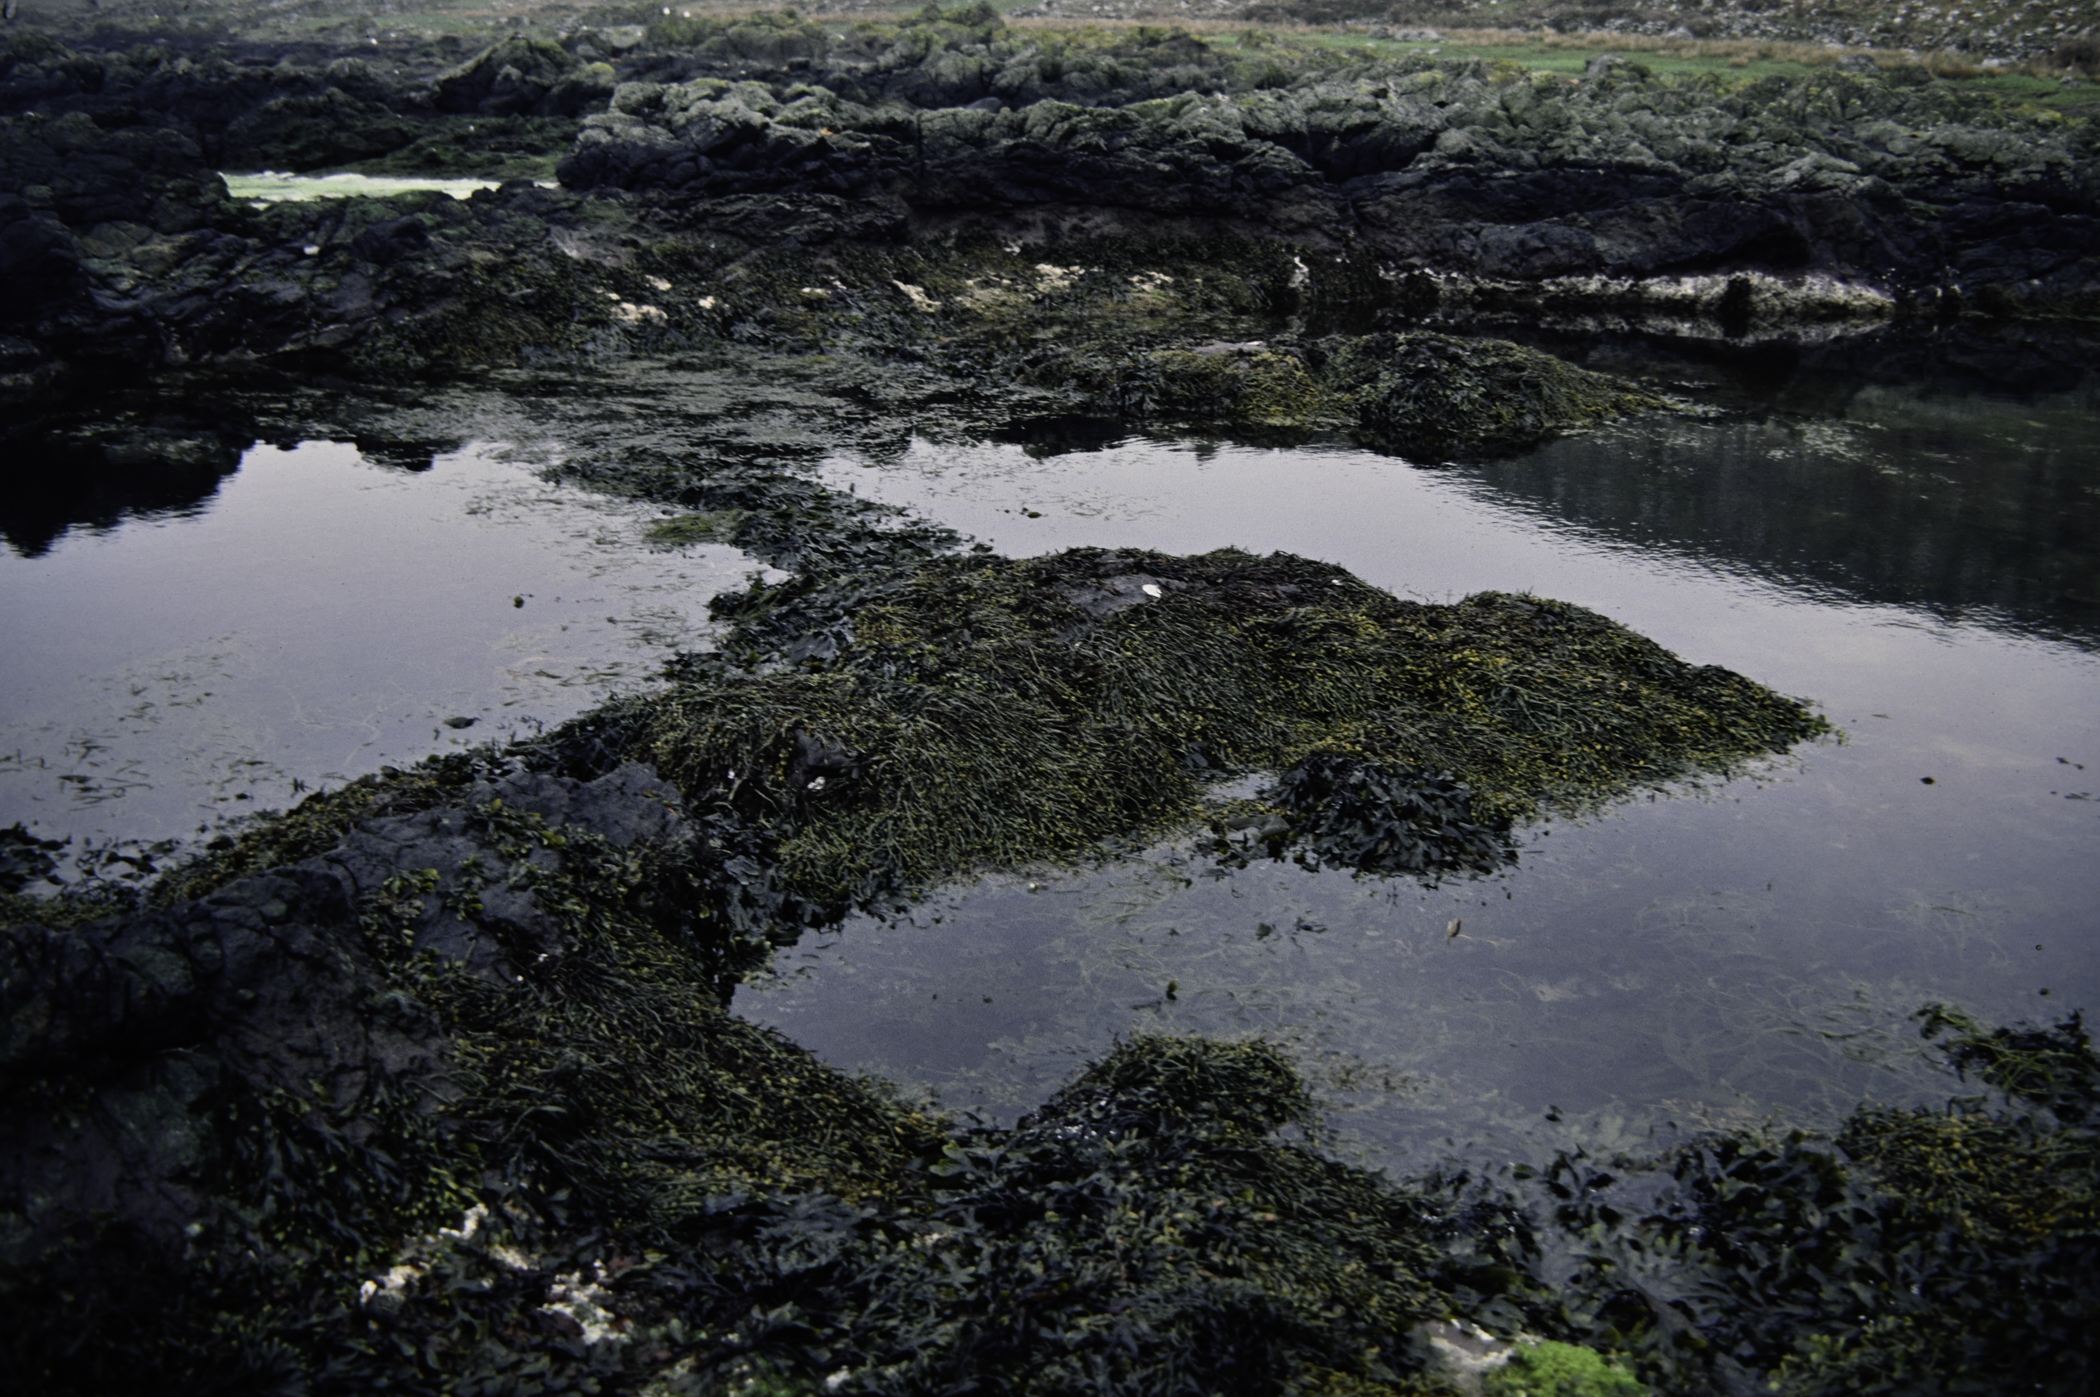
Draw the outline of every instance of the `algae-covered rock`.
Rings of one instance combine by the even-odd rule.
[[[617,702],[552,739],[562,761],[642,760],[679,785],[697,809],[719,805],[778,835],[783,884],[811,901],[874,895],[972,869],[1085,853],[1106,839],[1147,836],[1196,814],[1203,784],[1223,774],[1350,757],[1437,790],[1433,820],[1389,788],[1375,798],[1347,780],[1285,782],[1286,826],[1344,863],[1354,847],[1372,868],[1423,873],[1493,867],[1508,823],[1777,751],[1824,729],[1802,706],[1716,667],[1694,667],[1589,611],[1543,599],[1485,594],[1448,607],[1400,601],[1325,563],[1228,551],[1193,557],[1082,549],[1030,561],[956,555],[895,572],[820,575],[721,599],[717,607],[738,623],[725,649],[739,664],[702,663],[666,693]],[[1396,844],[1377,835],[1378,809],[1415,832]]]
[[[1527,448],[1550,436],[1612,418],[1663,408],[1663,399],[1622,381],[1575,367],[1551,355],[1499,340],[1466,340],[1422,332],[1376,337],[1342,348],[1330,373],[1338,377],[1360,376],[1365,381],[1356,401],[1358,427],[1372,442],[1405,452],[1493,452]]]
[[[1670,402],[1631,383],[1578,368],[1549,354],[1505,341],[1411,331],[1273,345],[1220,343],[1123,355],[1039,360],[1031,369],[1034,382],[1050,384],[1065,377],[1088,396],[1087,407],[1135,422],[1158,422],[1196,430],[1343,431],[1380,449],[1437,459],[1452,455],[1493,455],[1526,449],[1548,438],[1615,418],[1668,408]]]
[[[1941,1105],[1861,1105],[1833,1136],[1751,1129],[1702,1134],[1645,1166],[1670,1180],[1654,1203],[1629,1216],[1612,1188],[1625,1172],[1563,1154],[1546,1177],[1563,1228],[1592,1251],[1567,1288],[1570,1309],[1597,1317],[1591,1333],[1638,1359],[1653,1386],[1672,1391],[1754,1386],[1789,1397],[1843,1397],[1865,1391],[2019,1390],[2068,1397],[2091,1390],[2096,1370],[2090,1320],[2100,1293],[2100,1062],[2079,1014],[2053,1025],[1988,1026],[1946,1005],[1928,1005],[1916,1014],[1942,1061],[1964,1078],[1962,1094]],[[1667,1268],[1640,1259],[1668,1256]]]
[[[1612,1364],[1593,1349],[1552,1341],[1517,1345],[1506,1364],[1485,1374],[1480,1386],[1485,1397],[1648,1397],[1649,1388],[1623,1368]]]
[[[543,109],[573,71],[586,67],[574,54],[552,41],[515,35],[493,45],[434,80],[434,99],[439,110],[450,112],[479,112],[491,115],[510,115]],[[609,82],[599,96],[610,95]]]
[[[725,988],[761,955],[782,904],[765,902],[748,852],[686,825],[648,773],[627,768],[591,784],[522,773],[422,787],[418,810],[358,816],[359,801],[341,802],[340,843],[320,857],[227,882],[206,897],[64,931],[28,924],[0,932],[0,1001],[9,1029],[0,1058],[0,1293],[51,1318],[11,1338],[8,1353],[48,1391],[126,1390],[145,1379],[194,1383],[221,1362],[280,1364],[303,1334],[314,1367],[363,1323],[336,1308],[408,1238],[507,1198],[513,1218],[579,1216],[601,1225],[670,1226],[711,1198],[757,1187],[858,1193],[887,1187],[932,1129],[920,1118],[724,1011]]]

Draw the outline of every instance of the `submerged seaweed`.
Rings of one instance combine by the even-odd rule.
[[[2052,1027],[1991,1027],[1937,1004],[1920,1011],[1926,1037],[1948,1037],[1943,1060],[1988,1089],[1936,1109],[1862,1105],[1833,1138],[1748,1131],[1703,1136],[1644,1169],[1563,1155],[1541,1180],[1547,1212],[1581,1259],[1563,1295],[1560,1321],[1592,1343],[1637,1354],[1642,1371],[1666,1391],[1738,1390],[1755,1380],[1788,1397],[1987,1392],[2081,1393],[2092,1390],[2100,1299],[2100,1063],[2078,1014]],[[1672,1185],[1643,1209],[1635,1176],[1666,1172]]]

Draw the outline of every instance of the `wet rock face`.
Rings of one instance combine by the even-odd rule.
[[[0,1099],[5,1154],[0,1154],[0,1206],[46,1234],[105,1212],[169,1242],[206,1212],[212,1171],[225,1161],[214,1101],[236,1080],[246,1092],[314,1092],[335,1103],[357,1102],[386,1078],[427,1077],[443,1056],[434,1023],[411,1003],[367,1004],[381,988],[380,975],[360,941],[342,882],[322,872],[286,870],[237,882],[206,899],[133,920],[68,933],[20,926],[5,932],[0,987],[8,1025]],[[53,1093],[75,1109],[52,1112]]]
[[[522,862],[504,856],[469,813],[494,802],[540,817],[553,829],[571,826],[599,835],[619,848],[691,837],[675,806],[676,796],[645,767],[629,763],[588,784],[529,772],[477,787],[465,808],[451,807],[363,822],[332,852],[302,866],[310,872],[338,876],[353,898],[389,895],[388,915],[411,936],[415,951],[432,953],[499,984],[514,981],[519,960],[544,959],[563,952],[560,923],[521,882],[523,869],[558,870],[561,858],[551,847],[535,847]],[[388,881],[408,872],[420,876],[410,886],[388,893]]]
[[[587,63],[561,46],[546,40],[515,37],[502,41],[436,79],[432,92],[439,111],[495,115],[540,114],[576,115],[603,103],[613,90],[616,77],[609,63]]]
[[[558,868],[559,853],[540,845],[522,862],[508,858],[470,812],[497,803],[561,829],[591,832],[620,850],[688,837],[684,823],[649,770],[629,764],[591,783],[524,773],[478,787],[465,805],[364,822],[324,857],[235,882],[201,900],[70,931],[18,925],[0,933],[0,1212],[45,1239],[99,1216],[176,1247],[186,1228],[211,1223],[255,1101],[282,1098],[311,1103],[300,1108],[377,1116],[389,1100],[443,1111],[450,1049],[433,1013],[388,976],[373,938],[405,935],[412,947],[498,984],[512,982],[517,958],[563,953],[561,921],[520,880],[525,867]]]
[[[302,171],[372,159],[407,146],[421,134],[421,127],[376,102],[362,101],[333,86],[318,95],[277,98],[234,120],[227,128],[221,145],[223,162],[230,168]]]
[[[0,192],[20,200],[35,215],[45,215],[71,228],[111,222],[139,223],[164,233],[186,232],[203,226],[226,195],[223,181],[205,164],[196,143],[166,128],[125,127],[107,131],[82,112],[51,120],[17,119],[8,121],[0,138]]]

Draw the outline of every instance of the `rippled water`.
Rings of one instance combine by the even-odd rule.
[[[1359,451],[1131,439],[1066,453],[1040,445],[916,446],[878,468],[836,457],[828,478],[939,518],[1019,554],[1083,544],[1290,551],[1333,560],[1398,593],[1439,600],[1482,589],[1527,590],[1595,607],[1695,661],[1724,665],[1817,703],[1843,731],[1747,777],[1534,828],[1510,873],[1435,889],[1272,865],[1223,876],[1173,846],[1100,870],[983,879],[889,924],[867,918],[791,951],[737,1006],[841,1064],[878,1073],[997,1119],[1025,1106],[1119,1034],[1158,1029],[1269,1033],[1298,1045],[1373,1152],[1412,1151],[1450,1133],[1481,1141],[1638,1134],[1665,1120],[1830,1119],[1866,1095],[1945,1094],[1919,1067],[1909,1012],[1940,999],[1998,1018],[2049,1016],[2095,1002],[2100,976],[2100,680],[2091,581],[2100,562],[2100,451],[2089,400],[1946,402],[1889,392],[1822,417],[1630,424],[1495,465],[1425,469]]]
[[[657,510],[549,485],[493,447],[471,446],[399,466],[368,458],[348,442],[251,445],[223,478],[210,468],[192,491],[130,492],[104,505],[87,496],[44,509],[21,501],[5,513],[11,547],[0,551],[0,628],[16,659],[0,670],[0,822],[90,841],[154,840],[191,833],[244,810],[289,805],[300,792],[486,738],[563,720],[651,679],[669,654],[708,643],[707,599],[751,569],[737,550],[707,546],[672,555],[649,551],[642,536]]]

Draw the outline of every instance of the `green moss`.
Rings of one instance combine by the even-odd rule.
[[[1625,1370],[1611,1364],[1593,1349],[1552,1341],[1544,1341],[1519,1347],[1507,1364],[1487,1374],[1482,1389],[1490,1397],[1646,1397],[1649,1389]]]

